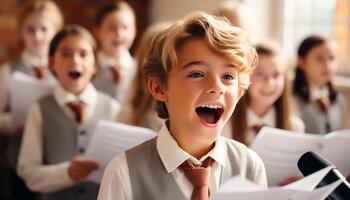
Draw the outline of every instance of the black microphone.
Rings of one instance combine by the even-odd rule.
[[[331,184],[332,183],[340,179],[342,180],[342,182],[328,197],[328,199],[333,200],[349,200],[350,198],[350,185],[346,180],[342,174],[334,167],[321,181],[316,187],[320,187]],[[304,176],[306,176],[322,169],[329,166],[334,165],[321,156],[315,153],[310,151],[303,154],[299,159],[297,164],[299,169]]]

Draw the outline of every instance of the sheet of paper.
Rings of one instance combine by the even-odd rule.
[[[264,127],[260,132],[250,147],[252,149],[261,157],[265,165],[268,181],[269,186],[276,186],[280,182],[291,176],[301,175],[297,167],[297,162],[302,154],[308,151],[317,151],[322,140],[322,136],[313,134],[307,134],[297,133],[289,131],[268,127]]]
[[[324,136],[324,140],[321,145],[321,150],[319,153],[337,167],[342,174],[346,177],[346,176],[350,175],[350,161],[349,157],[350,147],[350,129],[346,129],[348,130],[343,130],[335,131]]]
[[[299,190],[312,191],[321,181],[328,173],[330,171],[336,167],[333,166],[329,166],[312,174],[295,182],[282,187],[282,188]]]
[[[85,154],[85,157],[94,160],[98,162],[100,166],[99,170],[91,174],[88,179],[99,183],[100,182],[105,168],[110,161],[115,157],[121,153],[150,139],[154,138],[158,134],[150,129],[118,123],[111,122],[105,121],[100,121],[92,137],[89,145]]]
[[[27,115],[29,109],[32,104],[40,98],[46,95],[51,94],[53,90],[54,84],[48,84],[47,82],[43,82],[29,75],[16,71],[12,76],[10,80],[10,103],[11,111],[13,114],[13,125],[16,127],[24,125]]]
[[[279,199],[280,200],[311,200],[309,199],[318,200],[324,200],[341,182],[341,180],[321,188],[314,189],[318,182],[324,178],[326,174],[330,171],[332,167],[328,167],[324,169],[314,173],[298,181],[300,183],[295,183],[282,187],[272,187],[268,189],[263,189],[247,180],[239,176],[234,177],[229,180],[222,185],[210,198],[210,200],[232,200],[236,199],[263,200]],[[312,184],[312,186],[304,187],[308,183]]]

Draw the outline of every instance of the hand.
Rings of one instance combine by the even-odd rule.
[[[92,160],[89,160],[81,156],[75,156],[71,161],[69,168],[69,174],[71,178],[75,181],[80,181],[86,178],[89,174],[95,170],[97,170],[99,167],[98,163]]]
[[[295,176],[290,176],[286,178],[280,182],[279,181],[278,186],[282,186],[287,185],[296,181],[302,178],[303,177],[297,176],[293,175]]]

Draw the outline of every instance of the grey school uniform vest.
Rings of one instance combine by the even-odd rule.
[[[130,88],[136,72],[134,67],[129,69],[129,71],[122,70],[122,78],[121,82],[117,87],[114,83],[112,73],[108,67],[103,67],[101,66],[98,72],[94,78],[92,82],[96,88],[98,90],[104,92],[108,94],[119,101],[122,105],[126,99],[125,99],[129,93]]]
[[[186,200],[186,199],[176,182],[172,174],[167,172],[158,153],[156,145],[156,137],[136,147],[126,151],[126,158],[129,170],[130,179],[134,200]],[[227,147],[226,166],[222,170],[220,181],[220,185],[231,177],[239,174],[249,180],[253,181],[256,179],[252,162],[249,161],[250,157],[246,156],[248,153],[248,149],[244,146],[233,141],[234,140],[224,138]],[[243,166],[246,162],[249,166]]]
[[[11,69],[11,73],[15,72],[13,71],[18,71],[22,72],[26,74],[30,74],[30,73],[26,67],[25,67],[24,63],[20,60],[14,60],[10,63]]]
[[[99,119],[110,120],[116,116],[112,116],[110,103],[112,99],[106,95],[99,93],[98,98],[97,105],[91,119],[83,126],[79,126],[78,123],[66,115],[54,99],[53,95],[47,96],[39,100],[39,104],[43,121],[42,129],[43,137],[43,163],[48,165],[51,164],[55,164],[71,160],[75,155],[83,154],[88,144],[93,133],[93,131]],[[43,199],[52,200],[96,200],[99,189],[99,185],[95,183],[85,181],[59,191],[43,195]]]
[[[321,110],[316,102],[310,102],[306,103],[298,99],[297,103],[298,103],[299,110],[301,119],[305,122],[305,133],[325,134],[329,131],[326,130],[327,122],[329,125],[330,131],[338,130],[342,128],[343,124],[342,125],[343,120],[342,117],[344,112],[346,112],[346,104],[342,96],[338,94],[336,101],[332,103],[330,108],[328,114],[324,114]]]

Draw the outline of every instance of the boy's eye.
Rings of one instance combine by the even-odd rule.
[[[193,78],[200,78],[204,76],[202,73],[198,72],[192,72],[186,77]]]
[[[225,80],[234,80],[234,76],[230,74],[225,74],[221,77]]]

